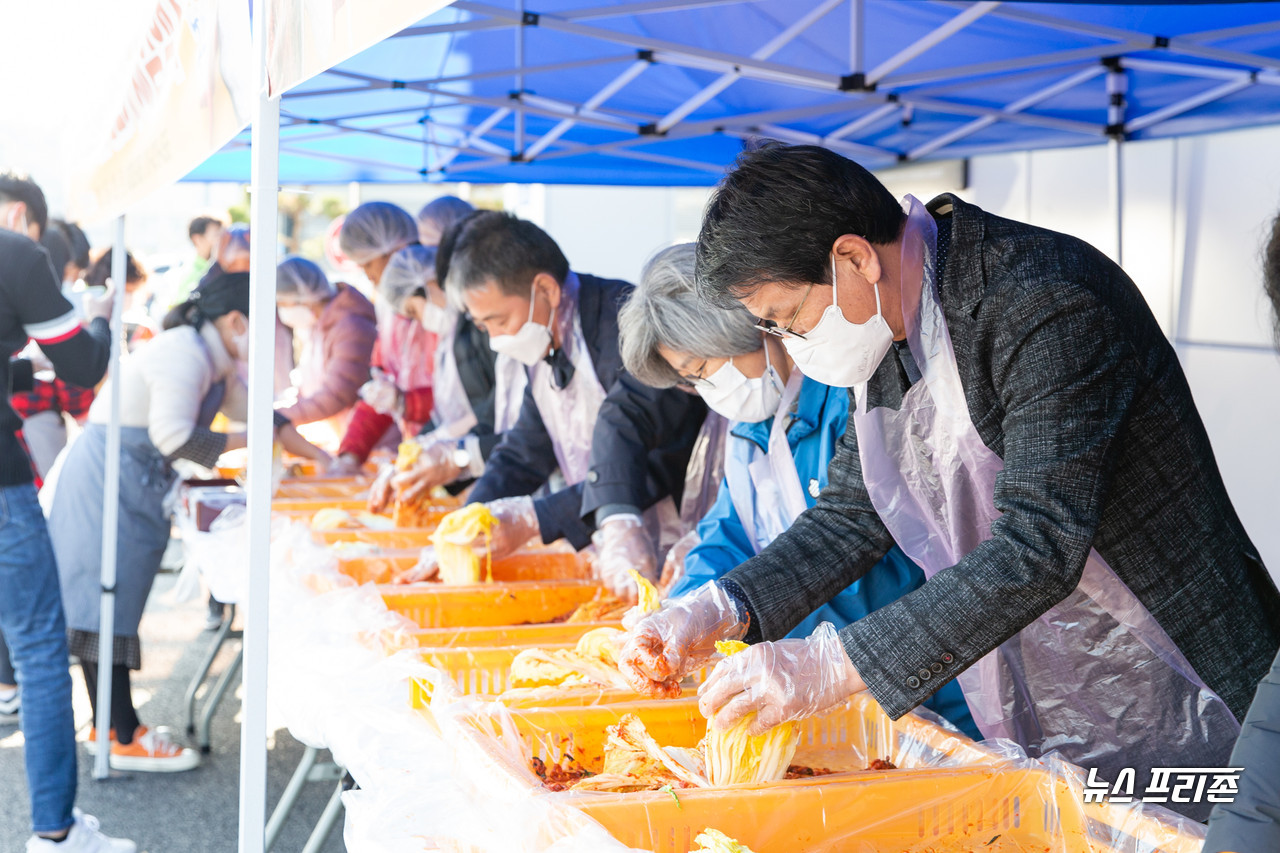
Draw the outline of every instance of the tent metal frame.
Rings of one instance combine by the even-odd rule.
[[[510,68],[411,80],[397,80],[335,68],[325,73],[352,83],[284,94],[284,151],[315,159],[362,163],[437,180],[495,168],[592,154],[665,163],[699,173],[722,173],[723,164],[636,150],[694,136],[769,137],[822,144],[874,166],[956,156],[956,145],[995,124],[1012,123],[1075,135],[1084,143],[1122,142],[1173,118],[1256,85],[1280,85],[1280,59],[1214,46],[1226,39],[1280,32],[1280,20],[1171,37],[1073,20],[1013,4],[935,0],[930,5],[955,11],[955,15],[870,69],[864,67],[866,28],[865,0],[810,0],[795,4],[796,17],[764,44],[742,55],[611,29],[597,22],[709,8],[752,6],[757,0],[653,0],[550,12],[526,5],[526,0],[505,7],[477,0],[457,0],[449,7],[471,15],[467,20],[409,27],[391,38],[506,30],[514,33],[514,62]],[[925,71],[909,71],[910,62],[978,21],[991,16],[1105,42],[1101,44]],[[1126,109],[1119,121],[1109,103],[1098,103],[1108,121],[1091,122],[1051,115],[1036,107],[1105,74],[1112,89],[1131,72],[1156,72],[1206,80],[1208,89],[1141,115]],[[719,74],[714,80],[660,116],[642,116],[607,104],[649,68],[661,64]],[[788,110],[702,118],[699,109],[744,78],[837,95],[831,102]],[[778,51],[842,8],[848,13],[849,47],[847,74],[822,73],[772,60]],[[300,148],[299,144],[323,137],[290,134],[299,125],[313,125],[430,148],[421,168],[413,170],[377,159],[360,161],[336,153]],[[307,116],[309,98],[355,93],[404,88],[427,96],[423,105],[316,118]],[[635,51],[564,62],[531,61],[523,37],[533,27]],[[909,121],[922,112],[972,117],[971,121],[906,150],[892,150],[871,141],[892,120]],[[541,74],[622,64],[622,69],[589,97],[573,101],[527,90],[528,80]],[[956,93],[1026,75],[1052,76],[1056,70],[1063,75],[1031,94],[1001,106],[979,106],[955,97]],[[506,77],[513,82],[507,98],[455,91],[458,84]],[[419,138],[397,131],[406,124],[355,124],[410,113],[432,134]],[[434,115],[463,106],[491,110],[472,124],[436,122]],[[848,116],[838,129],[823,136],[787,124],[797,120]],[[570,133],[577,125],[625,135],[611,142],[575,143]],[[530,134],[529,118],[553,120],[551,129]],[[515,132],[497,128],[512,118]],[[1132,54],[1167,54],[1168,60]]]

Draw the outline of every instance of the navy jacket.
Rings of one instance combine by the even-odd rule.
[[[629,283],[579,273],[579,311],[584,338],[599,382],[606,391],[593,436],[592,464],[586,481],[534,501],[544,543],[564,538],[580,550],[590,542],[597,507],[622,502],[645,509],[669,494],[679,502],[691,449],[706,412],[701,399],[675,389],[657,390],[639,384],[624,371],[618,344],[618,311],[633,289]],[[557,465],[553,444],[534,401],[531,388],[527,388],[516,425],[502,436],[469,498],[470,502],[485,502],[503,497],[529,495],[545,484]],[[598,467],[595,460],[605,458],[611,461],[607,468]]]

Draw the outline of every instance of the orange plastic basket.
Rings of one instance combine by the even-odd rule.
[[[369,483],[363,479],[296,479],[283,481],[277,491],[275,497],[280,498],[347,497],[363,494],[368,491]]]
[[[837,775],[723,788],[625,794],[563,793],[553,795],[600,822],[624,845],[662,853],[685,853],[695,846],[692,839],[706,827],[717,828],[759,853],[802,851],[821,853],[964,853],[975,850],[1026,853],[1030,851],[1198,853],[1201,841],[1152,816],[1140,817],[1115,806],[1080,803],[1080,793],[1042,768],[1009,765],[983,747],[910,714],[894,722],[866,695],[801,724],[801,745],[792,763],[841,771]],[[696,747],[707,725],[692,698],[511,710],[516,724],[537,757],[549,762],[569,752],[590,770],[600,770],[607,728],[627,713],[638,714],[656,740],[666,746]],[[919,764],[949,756],[967,767],[861,771],[874,758],[897,756],[908,743]]]
[[[591,577],[590,567],[586,560],[574,552],[537,550],[532,552],[520,552],[492,563],[493,581],[529,581],[563,579],[587,579]],[[416,548],[400,549],[388,548],[377,553],[338,558],[338,571],[360,582],[389,583],[396,574],[412,568],[418,563],[421,549]]]
[[[556,581],[495,583],[459,586],[430,583],[380,586],[380,590],[388,609],[401,614],[421,627],[477,627],[551,622],[569,615],[579,606],[593,599],[601,590],[601,585],[593,581],[573,579]]]
[[[359,528],[355,529],[312,530],[312,539],[320,544],[327,545],[343,542],[356,542],[368,544],[388,549],[420,549],[431,544],[430,536],[435,528],[396,528],[381,530]]]
[[[324,509],[339,509],[355,512],[365,511],[367,504],[366,499],[360,496],[348,497],[331,497],[275,498],[272,502],[272,511],[279,513],[287,513],[301,520],[307,520],[318,511]]]
[[[407,636],[414,646],[426,648],[445,648],[461,646],[497,646],[501,645],[535,647],[547,644],[574,643],[585,633],[596,628],[605,627],[621,628],[620,622],[579,622],[575,623],[555,623],[502,626],[427,628],[411,632]]]

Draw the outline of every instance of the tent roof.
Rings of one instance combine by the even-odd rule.
[[[287,92],[282,100],[281,181],[297,183],[451,181],[703,186],[714,182],[751,137],[824,144],[874,169],[899,162],[1101,142],[1111,133],[1137,140],[1280,122],[1280,3],[1173,5],[1119,4],[911,2],[879,0],[462,0]],[[246,180],[249,172],[247,132],[187,176],[187,180]],[[1124,107],[1110,106],[1122,91]]]

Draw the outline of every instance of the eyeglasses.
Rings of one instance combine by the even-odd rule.
[[[785,327],[779,327],[773,320],[758,320],[755,324],[756,329],[767,334],[780,338],[792,337],[802,339],[806,338],[803,334],[792,331],[792,327],[796,321],[814,285],[809,284],[792,317]]]

